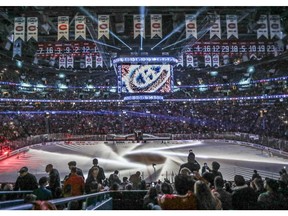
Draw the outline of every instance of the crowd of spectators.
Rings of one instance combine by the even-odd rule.
[[[196,133],[203,134],[211,132],[221,133],[222,132],[239,132],[255,134],[262,136],[287,139],[288,133],[288,113],[286,101],[272,103],[268,103],[255,101],[243,102],[234,101],[234,102],[181,103],[164,102],[156,104],[143,104],[128,106],[125,104],[105,103],[101,104],[85,103],[58,103],[34,104],[25,107],[15,103],[10,103],[11,111],[16,111],[10,114],[6,109],[6,114],[0,115],[1,122],[0,125],[2,136],[9,140],[15,140],[20,138],[44,134],[55,133],[69,133],[73,135],[119,134],[132,134],[136,129],[149,134],[158,133],[185,134]],[[30,113],[17,113],[22,106],[22,111],[30,111]],[[70,113],[57,113],[57,111],[70,111]]]
[[[30,189],[33,193],[16,195],[7,193],[6,195],[1,196],[1,201],[23,198],[26,203],[33,203],[33,209],[74,210],[79,210],[89,206],[96,202],[95,198],[88,198],[86,202],[74,200],[66,204],[56,205],[49,202],[49,200],[63,197],[70,197],[101,192],[110,191],[114,193],[114,199],[123,199],[121,191],[130,191],[132,190],[147,191],[147,193],[141,200],[143,210],[288,210],[288,190],[287,171],[283,168],[279,173],[280,175],[278,180],[267,178],[263,179],[256,169],[250,179],[244,179],[243,175],[235,174],[233,182],[229,182],[224,179],[221,173],[221,164],[214,160],[211,164],[212,169],[206,164],[207,169],[201,175],[199,171],[201,166],[195,159],[195,154],[190,150],[186,162],[179,167],[179,171],[175,170],[176,175],[172,184],[168,179],[159,179],[155,182],[146,182],[141,176],[140,170],[129,176],[124,176],[121,181],[118,176],[119,171],[115,170],[109,177],[105,176],[105,168],[99,166],[97,158],[93,159],[93,166],[90,168],[87,180],[80,174],[81,168],[77,167],[76,161],[72,161],[68,163],[68,168],[66,177],[62,179],[57,170],[52,164],[48,164],[45,170],[48,174],[40,177],[38,182],[34,175],[30,173],[28,167],[22,167],[19,171],[19,176],[16,180],[15,184],[1,184],[1,190],[6,191],[25,191]]]

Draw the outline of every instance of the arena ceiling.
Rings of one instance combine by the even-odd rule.
[[[208,29],[211,25],[211,20],[215,14],[222,15],[232,14],[238,16],[238,26],[239,36],[243,40],[256,39],[257,21],[261,14],[271,14],[280,15],[283,28],[286,33],[288,26],[288,11],[286,6],[278,7],[261,7],[243,6],[239,7],[231,6],[202,6],[204,7],[182,6],[178,7],[170,6],[165,7],[161,6],[144,7],[144,11],[146,16],[145,22],[146,28],[146,36],[143,42],[143,49],[140,51],[140,37],[133,39],[133,14],[140,14],[140,7],[130,6],[131,7],[109,6],[110,7],[102,6],[86,6],[80,7],[70,6],[66,7],[58,6],[12,6],[10,7],[0,7],[0,52],[1,64],[6,66],[11,61],[12,53],[13,48],[5,49],[7,41],[7,37],[13,33],[14,17],[31,17],[36,16],[39,20],[39,29],[38,42],[55,42],[57,39],[57,21],[58,16],[69,16],[70,20],[70,25],[73,25],[74,17],[78,15],[85,15],[87,18],[87,39],[94,40],[97,38],[97,24],[93,17],[103,14],[110,15],[110,31],[114,33],[118,38],[112,36],[108,39],[104,37],[100,38],[101,43],[108,44],[109,46],[99,44],[99,48],[102,52],[108,54],[104,57],[104,70],[108,70],[108,60],[112,53],[116,53],[118,57],[121,56],[130,56],[132,52],[135,55],[147,55],[151,56],[160,55],[165,51],[171,56],[177,56],[177,54],[185,45],[195,42],[195,40],[185,40],[185,29],[184,27],[173,33],[152,51],[151,48],[172,32],[180,23],[185,22],[185,14],[199,14],[197,19],[198,31]],[[32,64],[37,48],[37,41],[30,40],[29,42],[25,42],[23,46],[22,60],[26,63],[25,66],[27,70],[39,71],[54,71],[50,69],[34,67]],[[163,38],[151,38],[149,30],[150,21],[148,18],[150,14],[162,14],[163,22]],[[119,31],[116,27],[117,23],[123,24],[123,29]],[[178,41],[177,45],[172,46],[162,51],[162,47],[166,47]],[[201,39],[209,39],[209,35],[202,34]],[[70,37],[73,37],[73,32],[70,30]],[[225,25],[224,17],[221,21]],[[223,31],[222,35],[226,35],[225,31]],[[128,49],[126,43],[132,50]],[[44,26],[49,26],[48,30]],[[116,50],[114,47],[121,48]],[[283,41],[287,40],[286,36]],[[125,42],[124,45],[121,41]]]

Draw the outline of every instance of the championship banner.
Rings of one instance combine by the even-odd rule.
[[[58,19],[58,36],[57,40],[59,40],[63,37],[68,40],[69,40],[69,16],[59,16]]]
[[[23,17],[15,17],[14,22],[14,42],[18,39],[20,39],[24,41],[25,39],[25,18]]]
[[[188,37],[192,36],[197,39],[197,27],[196,16],[194,15],[185,15],[186,25],[186,38],[190,38]]]
[[[103,59],[101,55],[96,55],[96,69],[98,66],[103,67]]]
[[[257,30],[257,39],[258,39],[262,36],[264,36],[267,40],[268,38],[268,28],[267,15],[260,15],[259,21],[256,23],[260,25],[260,26]]]
[[[66,57],[64,55],[60,55],[59,58],[59,69],[64,68],[66,68]]]
[[[181,53],[178,57],[178,61],[177,66],[182,66],[183,68],[183,53]]]
[[[214,54],[212,58],[213,67],[219,67],[220,63],[219,56],[218,54]]]
[[[20,58],[22,55],[22,40],[20,39],[16,40],[18,41],[14,41],[13,46],[13,59],[17,54]]]
[[[157,35],[161,38],[162,38],[162,15],[158,14],[151,14],[150,19],[151,17],[151,38],[152,38]]]
[[[215,36],[216,36],[221,39],[221,26],[220,15],[215,15],[215,20],[214,24],[210,27],[210,39],[214,37]]]
[[[86,17],[84,16],[76,16],[75,19],[75,40],[76,40],[80,37],[82,37],[85,41],[86,39]]]
[[[144,39],[145,37],[145,16],[143,15],[133,15],[134,25],[134,39],[139,35],[143,37]]]
[[[278,39],[282,39],[281,29],[280,20],[280,16],[278,15],[269,15],[269,19],[270,31],[270,39],[273,39],[275,35],[276,37],[277,35]]]
[[[27,41],[28,41],[32,38],[34,38],[35,41],[38,41],[38,18],[36,17],[28,17],[27,20]]]
[[[99,39],[104,35],[108,40],[109,38],[109,15],[99,15],[98,18],[98,39]]]
[[[188,67],[190,64],[193,68],[193,58],[192,54],[187,54],[186,57],[186,66]]]
[[[85,68],[91,67],[92,69],[92,59],[91,55],[86,55],[85,58]]]
[[[232,36],[236,37],[238,40],[238,30],[237,15],[226,15],[226,19],[227,35],[227,39],[228,39]]]
[[[212,55],[207,55],[209,54],[205,55],[204,59],[205,57],[205,67],[210,66],[211,67],[212,66],[211,61],[212,61],[211,56]]]
[[[67,68],[74,68],[74,57],[71,55],[67,55]]]

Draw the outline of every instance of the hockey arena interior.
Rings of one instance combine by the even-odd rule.
[[[0,210],[288,210],[288,175],[286,169],[288,165],[288,51],[288,11],[286,6],[239,6],[235,7],[217,6],[57,6],[0,6]]]

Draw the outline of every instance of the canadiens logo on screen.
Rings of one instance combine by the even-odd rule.
[[[127,80],[125,84],[127,88],[128,92],[135,92],[133,93],[145,92],[149,93],[150,92],[162,92],[164,87],[168,84],[169,86],[170,78],[170,65],[132,65],[130,68],[129,73],[125,76],[127,77],[123,77],[123,80]]]

